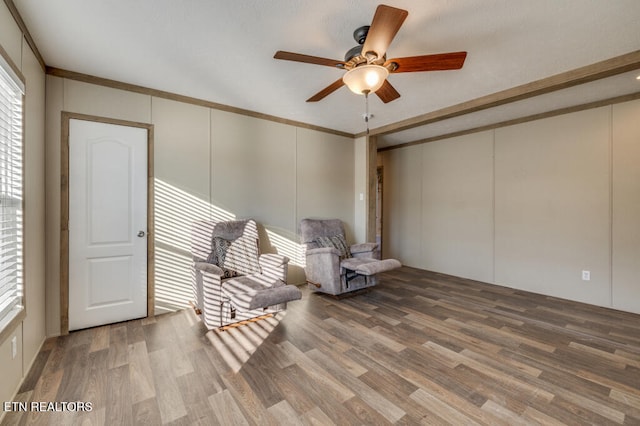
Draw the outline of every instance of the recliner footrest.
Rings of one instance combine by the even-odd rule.
[[[235,308],[248,311],[256,309],[261,309],[295,300],[301,299],[301,292],[296,286],[290,285],[286,285],[280,280],[267,284],[250,276],[236,278],[225,283],[222,288],[222,293]]]
[[[285,285],[280,287],[267,289],[258,291],[247,300],[245,298],[246,295],[239,294],[231,298],[231,301],[234,306],[238,306],[239,300],[243,300],[247,310],[251,310],[263,308],[301,299],[301,292],[295,285]]]
[[[377,261],[366,263],[359,265],[354,270],[357,274],[367,276],[373,275],[378,273],[392,270],[401,267],[402,265],[398,260],[394,259],[385,259]]]

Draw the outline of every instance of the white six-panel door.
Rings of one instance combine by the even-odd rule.
[[[81,120],[71,119],[69,123],[69,330],[74,330],[147,316],[147,129]]]

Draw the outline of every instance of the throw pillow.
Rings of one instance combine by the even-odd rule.
[[[314,240],[319,247],[325,247],[336,248],[339,252],[340,261],[341,260],[352,257],[349,246],[346,241],[345,236],[341,234],[327,237],[318,237]]]
[[[212,237],[212,251],[208,257],[207,261],[218,266],[223,270],[224,278],[239,276],[237,272],[233,270],[225,268],[225,259],[229,248],[232,242],[223,238],[219,237]]]

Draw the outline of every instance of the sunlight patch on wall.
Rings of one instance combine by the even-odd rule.
[[[305,267],[305,247],[302,245],[274,232],[267,229],[266,231],[271,245],[277,249],[277,253],[286,256],[290,259],[290,265]]]
[[[194,255],[205,262],[211,250],[211,232],[214,222],[236,220],[236,215],[166,182],[156,178],[154,182],[155,188],[154,220],[155,224],[155,296],[157,313],[173,311],[187,307],[194,298],[192,283],[194,276],[193,265]],[[285,231],[266,230],[267,244],[276,252],[289,258],[289,268],[290,276],[296,277],[305,265],[305,247],[294,240],[297,235],[292,238],[282,235]]]
[[[165,182],[155,178],[155,217],[156,241],[189,252],[191,243],[191,224],[197,221],[208,220],[232,220],[236,217],[231,213],[215,206],[199,198]]]
[[[193,294],[191,284],[191,278],[192,262],[190,256],[178,253],[172,250],[159,247],[156,247],[155,258],[155,299],[156,309],[161,312],[172,311],[188,307],[190,302],[193,298]]]
[[[194,299],[191,285],[192,277],[192,258],[191,251],[193,222],[207,220],[232,220],[236,216],[226,211],[216,207],[192,194],[156,178],[154,182],[155,190],[154,221],[155,225],[155,288],[156,308],[158,313],[177,310],[189,306],[189,302]]]

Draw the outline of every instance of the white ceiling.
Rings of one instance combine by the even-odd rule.
[[[340,60],[353,45],[352,30],[370,23],[378,3],[368,0],[57,0],[13,0],[48,66],[166,91],[354,134],[364,131],[364,99],[343,87],[318,103],[305,103],[306,99],[339,78],[344,71],[328,67],[272,59],[276,50],[283,50]],[[370,99],[371,129],[397,122],[631,52],[640,50],[640,0],[433,0],[425,1],[391,0],[384,3],[410,11],[408,17],[387,52],[389,58],[465,50],[469,54],[462,70],[390,75],[389,80],[403,96],[386,105],[375,96]],[[384,136],[383,147],[550,109],[640,91],[640,83],[632,72],[606,80],[564,90],[562,96],[551,94],[465,116]]]

